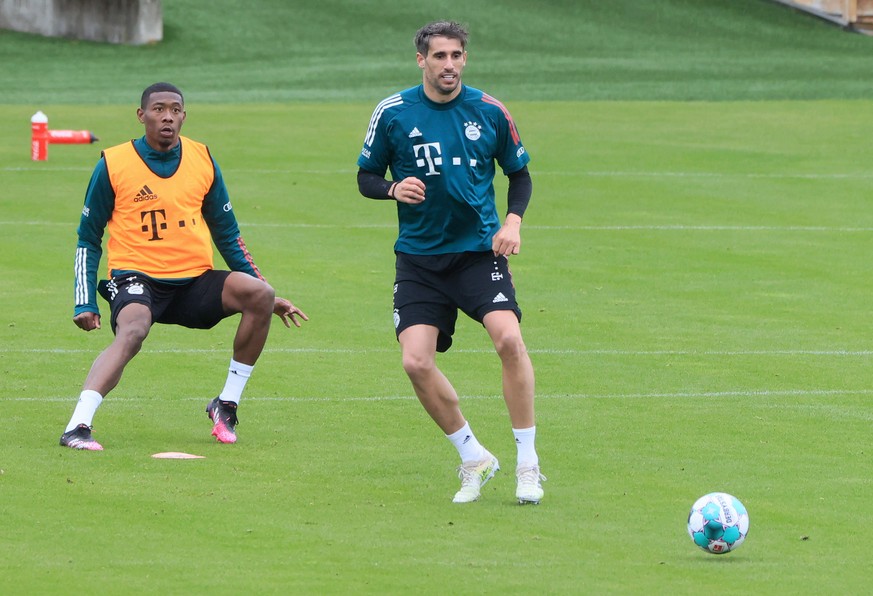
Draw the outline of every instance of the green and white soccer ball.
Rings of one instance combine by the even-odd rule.
[[[687,530],[695,544],[705,551],[715,554],[723,554],[736,549],[742,544],[748,534],[750,521],[747,510],[737,498],[729,494],[720,492],[714,492],[703,496],[696,501],[692,507],[688,517]]]

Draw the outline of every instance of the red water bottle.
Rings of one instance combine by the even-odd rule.
[[[33,161],[43,161],[47,160],[49,138],[48,127],[48,117],[41,111],[39,111],[32,116],[31,121],[32,136],[31,147],[31,156]]]

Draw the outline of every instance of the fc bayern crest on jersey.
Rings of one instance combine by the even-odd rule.
[[[474,141],[478,140],[481,136],[481,125],[475,122],[465,122],[465,135],[469,140]]]

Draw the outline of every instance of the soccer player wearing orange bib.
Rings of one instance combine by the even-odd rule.
[[[289,301],[279,297],[257,269],[241,237],[221,172],[205,145],[179,135],[186,116],[181,90],[168,83],[157,83],[145,89],[136,115],[145,128],[145,136],[105,150],[91,177],[78,230],[75,264],[75,296],[74,323],[86,332],[102,327],[96,295],[98,291],[109,302],[114,340],[94,361],[72,416],[60,440],[61,446],[84,450],[104,449],[92,436],[92,419],[105,396],[117,385],[128,362],[140,351],[153,323],[175,324],[191,328],[210,329],[226,317],[241,313],[226,383],[221,393],[207,404],[206,411],[213,424],[212,434],[221,443],[236,443],[237,408],[242,392],[267,339],[273,313],[280,317],[287,328],[309,318]],[[102,254],[103,231],[108,230],[107,259],[110,279],[97,284],[97,271]],[[213,269],[213,242],[231,271]]]

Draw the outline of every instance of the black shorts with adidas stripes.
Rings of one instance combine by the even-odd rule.
[[[514,311],[520,322],[522,313],[518,305],[507,258],[503,256],[495,257],[491,251],[442,254],[438,255],[413,255],[396,251],[396,273],[394,287],[393,312],[395,331],[398,336],[405,329],[413,325],[424,324],[435,326],[440,330],[437,346],[437,351],[444,352],[451,346],[459,309],[481,324],[487,313],[499,310],[509,310]]]

